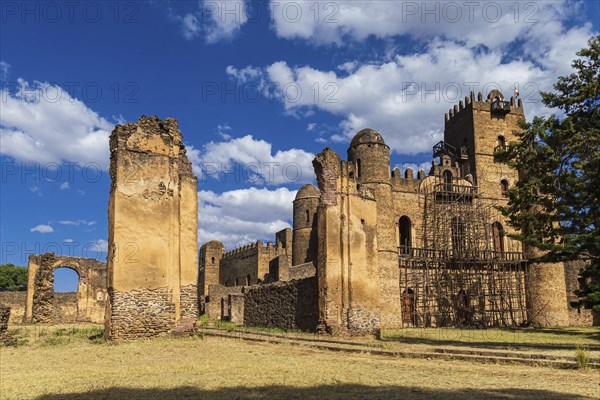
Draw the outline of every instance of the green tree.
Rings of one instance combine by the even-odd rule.
[[[589,39],[588,46],[577,53],[578,57],[572,64],[575,73],[564,77],[559,77],[552,93],[541,92],[542,100],[547,107],[558,109],[560,116],[554,115],[548,118],[535,117],[532,122],[522,124],[523,132],[517,133],[519,140],[510,143],[506,149],[496,154],[497,159],[507,163],[520,171],[520,179],[509,192],[509,204],[499,208],[513,227],[521,229],[521,233],[513,236],[534,247],[542,250],[544,255],[537,258],[538,261],[557,261],[584,260],[588,263],[582,275],[592,279],[585,289],[576,291],[584,306],[600,312],[600,35]]]
[[[27,279],[28,271],[26,267],[16,266],[10,263],[6,264],[0,265],[0,291],[19,291],[26,290],[27,284]]]

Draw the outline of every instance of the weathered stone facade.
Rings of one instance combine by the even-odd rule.
[[[249,286],[257,284],[289,279],[289,271],[292,261],[292,232],[289,228],[275,234],[275,245],[271,242],[264,244],[260,241],[246,245],[228,252],[224,252],[224,245],[217,241],[212,241],[202,245],[200,251],[199,287],[201,299],[208,294],[207,290],[210,285],[237,286]]]
[[[0,304],[11,308],[9,324],[11,325],[24,323],[25,312],[27,297],[27,291],[19,291],[15,292],[0,292]]]
[[[105,323],[105,334],[111,339],[124,339],[164,335],[173,330],[178,323],[196,319],[198,314],[198,255],[197,234],[198,222],[197,179],[193,174],[176,120],[143,116],[135,123],[116,126],[110,137],[111,162],[110,166],[111,184],[109,203],[109,226],[108,277],[109,299]]]
[[[0,335],[7,331],[9,323],[11,311],[11,308],[5,305],[0,305]]]
[[[488,326],[529,324],[547,326],[590,323],[592,314],[569,310],[567,303],[578,279],[572,267],[559,263],[552,264],[526,263],[531,253],[519,242],[506,236],[514,231],[496,208],[508,203],[507,191],[518,179],[518,172],[494,160],[496,150],[517,139],[518,124],[525,118],[522,101],[506,100],[498,90],[492,90],[486,98],[472,93],[446,114],[444,140],[434,147],[434,158],[430,171],[390,169],[390,150],[379,133],[371,129],[361,130],[353,139],[348,150],[348,160],[343,160],[332,150],[326,147],[313,161],[319,189],[307,184],[299,190],[295,199],[292,261],[276,275],[269,269],[271,280],[292,282],[244,287],[244,323],[248,325],[299,327],[294,321],[293,290],[308,290],[298,295],[311,305],[312,287],[297,287],[313,280],[305,279],[316,265],[315,296],[318,312],[318,328],[334,334],[351,335],[378,334],[382,328],[398,328],[408,326]],[[266,273],[266,264],[260,264],[255,244],[226,254],[221,244],[210,242],[204,246],[206,276],[223,285],[254,285],[268,281],[242,280],[248,270]],[[226,302],[238,301],[239,295],[220,295],[221,310]],[[302,329],[314,329],[305,323]]]
[[[71,321],[100,323],[104,321],[105,311],[105,302],[107,295],[107,268],[106,264],[94,259],[60,256],[51,253],[29,256],[28,273],[28,282],[24,321],[36,323],[57,323]],[[74,270],[79,276],[77,294],[54,293],[54,270],[62,267]],[[58,306],[61,309],[55,310]]]
[[[295,280],[288,282],[278,282],[265,285],[260,285],[245,289],[243,297],[243,323],[247,326],[258,326],[285,329],[299,329],[307,331],[315,331],[318,320],[318,288],[316,277],[312,277],[299,280]],[[239,302],[235,307],[240,307]]]

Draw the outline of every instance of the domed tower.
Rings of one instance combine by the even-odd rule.
[[[370,190],[373,194],[377,203],[377,236],[379,272],[380,278],[380,298],[389,300],[381,304],[381,328],[394,328],[401,327],[400,293],[398,287],[399,282],[398,251],[395,228],[395,220],[390,169],[390,150],[383,138],[378,132],[372,129],[363,129],[355,135],[348,150],[348,160],[350,164],[354,164],[354,174],[357,184]]]
[[[198,283],[199,296],[204,296],[208,295],[208,285],[219,284],[220,265],[220,261],[224,253],[224,244],[218,241],[214,240],[202,245],[200,249]]]
[[[348,152],[348,161],[355,164],[355,176],[358,182],[362,184],[375,183],[381,183],[390,184],[390,149],[385,143],[382,136],[375,130],[367,128],[358,132],[352,140]]]
[[[293,204],[293,228],[292,265],[297,265],[309,262],[316,262],[317,240],[317,211],[320,195],[320,190],[311,184],[307,184],[300,189],[297,194]]]

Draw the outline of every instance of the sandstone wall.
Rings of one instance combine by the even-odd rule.
[[[0,335],[4,333],[7,329],[9,324],[11,309],[10,307],[2,305],[0,305]]]
[[[347,162],[341,161],[338,155],[332,150],[327,148],[317,156],[313,162],[321,194],[318,212],[318,252],[317,273],[319,289],[319,328],[335,334],[378,334],[380,327],[380,299],[379,256],[377,236],[377,205],[371,192],[367,190],[358,191],[352,168]]]
[[[288,329],[298,329],[315,332],[318,320],[318,287],[316,277],[286,282],[279,282],[247,288],[244,294],[243,315],[244,325]]]
[[[52,312],[52,323],[57,324],[68,324],[80,321],[78,317],[78,293],[74,292],[66,292],[64,293],[54,293],[54,300]]]
[[[105,332],[108,338],[119,339],[157,336],[167,334],[182,320],[196,320],[198,313],[197,179],[193,174],[176,120],[169,118],[162,120],[156,117],[141,117],[137,123],[116,126],[110,137],[111,159],[111,188],[109,200],[109,232],[108,275],[110,302],[107,308]]]
[[[27,296],[24,321],[36,323],[51,323],[62,319],[61,315],[66,315],[68,319],[73,310],[68,311],[54,310],[55,306],[62,306],[55,302],[56,297],[54,291],[54,271],[58,268],[68,268],[74,270],[78,275],[78,290],[76,294],[76,316],[74,320],[81,322],[92,322],[99,323],[104,321],[107,293],[107,265],[95,259],[61,256],[52,253],[29,256]]]
[[[293,266],[289,268],[288,281],[293,280],[298,280],[302,279],[309,278],[316,276],[316,270],[313,261],[302,264]]]
[[[0,292],[0,305],[8,306],[11,310],[9,324],[12,325],[17,324],[21,324],[24,322],[26,302],[27,292],[23,291],[16,292]]]
[[[566,292],[567,301],[569,304],[568,308],[569,326],[591,326],[598,323],[599,317],[595,319],[592,310],[581,307],[571,307],[569,303],[578,301],[578,298],[574,291],[581,288],[582,284],[585,284],[580,276],[580,272],[585,268],[586,263],[582,261],[573,261],[564,263],[565,270]]]
[[[244,288],[243,286],[226,287],[222,285],[210,285],[209,290],[208,299],[205,305],[205,313],[213,320],[229,320],[229,295],[241,295]]]

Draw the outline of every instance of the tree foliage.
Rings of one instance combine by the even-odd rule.
[[[554,261],[585,260],[588,265],[581,275],[590,279],[586,289],[576,291],[585,306],[600,311],[600,35],[589,39],[588,46],[577,53],[578,57],[572,64],[574,71],[571,75],[559,77],[552,93],[541,92],[543,103],[549,107],[558,109],[559,116],[553,115],[549,118],[535,117],[532,122],[522,124],[523,131],[516,133],[520,140],[510,143],[506,149],[497,153],[497,158],[520,170],[520,180],[510,189],[508,206],[499,208],[513,226],[521,230],[515,237],[544,252],[537,261]]]
[[[28,269],[25,267],[20,267],[10,263],[6,264],[0,265],[0,291],[21,291],[26,290],[27,286],[27,281]]]

